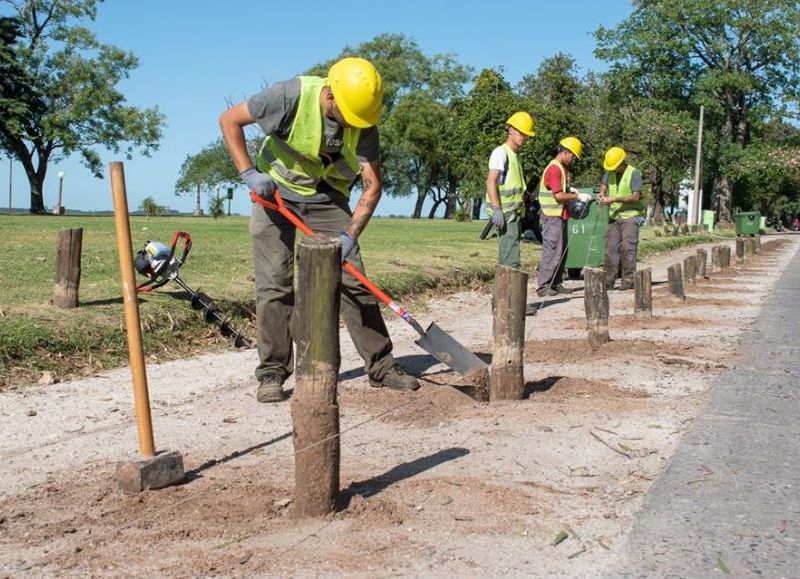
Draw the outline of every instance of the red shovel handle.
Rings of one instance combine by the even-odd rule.
[[[412,326],[423,336],[424,331],[414,319],[398,304],[387,294],[370,281],[362,272],[349,262],[344,262],[341,267],[360,282],[376,297]],[[254,191],[250,191],[250,197],[253,202],[266,208],[276,210],[297,228],[307,235],[313,235],[313,231],[291,210],[285,205],[277,189],[274,193],[275,202],[268,201],[260,196]]]

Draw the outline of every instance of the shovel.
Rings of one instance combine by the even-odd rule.
[[[349,262],[344,262],[341,267],[358,280],[377,298],[385,304],[412,327],[421,336],[415,343],[438,360],[460,374],[473,378],[478,378],[488,370],[488,365],[434,323],[430,324],[426,330],[407,312],[388,295],[375,285],[359,270]],[[251,200],[265,208],[276,210],[296,227],[306,235],[312,235],[313,231],[290,209],[286,207],[277,189],[274,194],[275,202],[265,200],[252,191],[250,193]]]

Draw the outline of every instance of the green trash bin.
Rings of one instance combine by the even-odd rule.
[[[581,219],[569,219],[567,225],[567,238],[568,248],[565,267],[569,279],[580,279],[581,270],[585,267],[602,267],[604,263],[605,238],[607,233],[609,222],[609,205],[600,205],[596,201],[589,204],[589,209],[585,217]],[[590,188],[585,188],[578,191],[592,194],[596,199],[598,191]]]
[[[714,210],[704,210],[703,212],[702,223],[707,229],[708,233],[713,233],[714,229]]]
[[[760,214],[757,212],[741,212],[734,215],[735,227],[735,231],[736,235],[754,235],[759,233],[760,223]]]

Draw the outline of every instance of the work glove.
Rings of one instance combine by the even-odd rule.
[[[352,237],[345,231],[340,231],[339,235],[339,239],[341,243],[341,262],[344,263],[352,252],[356,249],[358,245],[357,240]]]
[[[490,218],[491,223],[499,230],[503,229],[506,225],[504,216],[500,206],[492,205],[493,212]]]
[[[253,167],[251,167],[239,173],[240,178],[247,184],[247,186],[263,199],[268,200],[272,197],[276,188],[276,184],[273,178],[268,174],[260,172]]]
[[[578,192],[577,194],[578,196],[578,200],[588,204],[589,203],[593,200],[593,196],[591,194]]]

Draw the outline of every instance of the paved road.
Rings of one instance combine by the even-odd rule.
[[[662,478],[657,482],[635,524],[620,565],[607,572],[608,577],[800,577],[800,252],[796,253],[754,325],[742,338],[740,356],[735,366],[721,374],[711,394],[709,405],[684,437]]]

